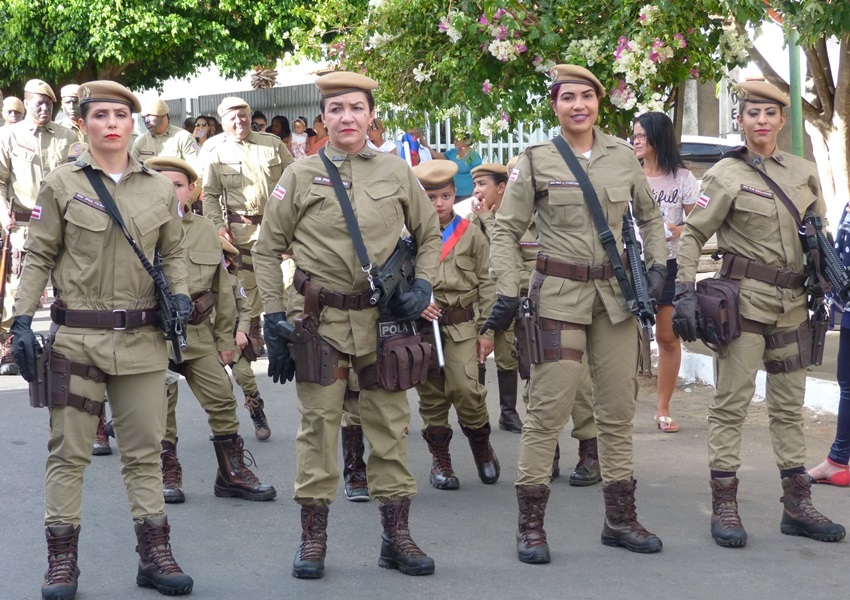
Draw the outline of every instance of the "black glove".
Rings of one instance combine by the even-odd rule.
[[[173,297],[178,314],[185,326],[188,322],[193,309],[194,305],[190,297],[184,294],[174,294]]]
[[[482,335],[488,330],[499,331],[507,331],[515,318],[519,303],[519,297],[510,297],[498,294],[493,307],[484,324],[481,328],[479,334]]]
[[[268,375],[272,378],[274,383],[279,383],[283,384],[293,379],[295,372],[295,364],[291,357],[287,340],[283,337],[280,325],[286,321],[286,314],[282,312],[268,313],[264,315],[263,335],[267,351],[268,361]]]
[[[35,335],[31,327],[32,323],[32,316],[15,316],[9,332],[13,335],[12,347],[12,351],[20,373],[27,382],[31,382],[35,380],[37,375],[36,370],[36,357],[42,350],[36,339]]]
[[[694,282],[676,284],[674,300],[673,299],[674,309],[672,323],[673,330],[676,336],[688,342],[692,342],[698,339],[699,322],[700,318],[699,311]]]
[[[665,285],[667,277],[667,270],[666,265],[655,263],[647,272],[647,279],[649,295],[658,302],[661,298]]]
[[[416,278],[409,291],[394,294],[389,300],[387,304],[390,309],[397,318],[402,321],[412,321],[418,318],[422,312],[428,307],[431,301],[432,288],[430,283],[422,279]]]

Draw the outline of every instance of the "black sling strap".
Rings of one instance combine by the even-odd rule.
[[[585,201],[590,212],[600,240],[607,254],[628,307],[635,305],[635,291],[628,279],[618,251],[616,245],[615,238],[608,225],[597,195],[587,174],[582,168],[571,147],[559,134],[552,141],[581,187]]]
[[[747,152],[746,146],[741,146],[723,154],[724,158],[729,157],[741,159],[758,173],[775,195],[783,204],[791,214],[799,228],[802,224],[802,220],[796,207],[787,195],[772,178],[759,168],[746,156]]]
[[[375,290],[373,281],[377,274],[377,266],[371,262],[355,215],[349,198],[337,168],[331,160],[326,157],[325,148],[321,148],[318,153],[326,168],[337,197],[353,242],[354,248],[363,271],[367,276],[372,290]]]

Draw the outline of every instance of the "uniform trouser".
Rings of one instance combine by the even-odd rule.
[[[254,372],[251,363],[247,359],[240,355],[236,361],[231,366],[231,370],[238,386],[239,386],[245,396],[257,397],[258,389]]]
[[[346,380],[337,380],[327,387],[316,383],[296,383],[301,421],[296,438],[297,467],[294,499],[300,504],[329,504],[334,500],[339,482],[338,448],[344,396],[347,384]],[[371,495],[378,499],[395,500],[416,494],[416,483],[409,469],[407,441],[407,429],[410,419],[410,409],[405,392],[391,392],[381,389],[365,389],[360,392],[359,405],[363,431],[370,447],[366,470]],[[350,358],[356,371],[376,362],[377,353],[373,353],[363,356]],[[339,366],[347,366],[346,360],[341,360]]]
[[[742,427],[755,390],[755,378],[758,370],[763,368],[763,360],[780,360],[798,355],[798,345],[794,343],[780,349],[766,349],[764,336],[744,331],[730,346],[728,355],[724,359],[715,358],[716,395],[709,411],[708,445],[709,445],[709,469],[721,471],[737,471],[741,464],[740,455]],[[790,469],[804,465],[806,448],[804,435],[802,407],[804,402],[806,369],[802,368],[792,372],[767,374],[766,401],[769,418],[769,428],[777,466],[781,469]],[[778,328],[768,325],[766,335],[794,331],[797,327]]]
[[[449,427],[449,410],[454,406],[459,424],[470,429],[479,429],[490,423],[486,405],[486,388],[478,382],[478,359],[476,338],[454,342],[449,336],[444,336],[444,350],[445,364],[439,377],[429,378],[426,382],[416,388],[419,395],[419,411],[425,428],[438,426]]]
[[[217,353],[185,361],[181,365],[181,371],[186,378],[190,388],[207,414],[210,430],[216,435],[230,435],[238,433],[239,421],[236,412],[237,406],[230,379],[218,359]],[[178,383],[167,384],[168,413],[164,440],[172,443],[176,442],[177,435],[176,418],[176,408],[178,397]]]
[[[586,355],[582,359],[582,368],[581,381],[577,389],[571,414],[572,426],[571,437],[578,440],[583,441],[597,437],[597,430],[593,412],[593,386]],[[529,385],[525,384],[523,395],[523,402],[528,406]]]
[[[121,471],[133,519],[137,521],[164,514],[160,465],[160,441],[163,437],[166,407],[163,389],[165,370],[132,375],[108,376],[107,382],[101,383],[71,375],[70,392],[92,399],[102,399],[107,392],[122,466]],[[97,417],[72,407],[50,409],[50,433],[45,478],[45,525],[79,525],[81,521],[82,490],[84,470],[91,461],[91,449],[98,423]]]
[[[263,311],[254,271],[243,268],[239,268],[236,273],[239,284],[243,290],[251,308],[251,318],[256,318],[260,317]],[[243,264],[253,267],[252,257],[247,255],[240,255]],[[249,250],[253,247],[253,243],[245,245],[238,245],[237,249]]]
[[[639,333],[636,319],[630,318],[616,324],[612,324],[598,294],[592,312],[592,322],[584,329],[568,329],[561,332],[561,347],[587,351],[594,388],[593,405],[598,437],[601,472],[604,484],[631,479],[633,474],[632,431],[638,389],[637,372],[639,353]],[[521,434],[517,486],[549,485],[554,451],[560,433],[570,417],[577,391],[582,381],[583,366],[580,361],[562,360],[532,366],[525,423]]]
[[[498,371],[514,371],[518,369],[518,365],[517,360],[514,355],[514,346],[513,342],[514,336],[513,328],[503,332],[494,332],[494,358]]]
[[[361,422],[358,400],[360,392],[359,383],[356,375],[353,370],[350,370],[347,388],[344,393],[342,423],[342,427],[361,427]]]

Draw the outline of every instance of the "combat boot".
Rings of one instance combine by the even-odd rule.
[[[739,480],[736,476],[720,478],[711,478],[710,482],[712,493],[711,533],[714,540],[720,547],[744,547],[747,540],[747,534],[743,526],[738,512],[737,493]]]
[[[322,577],[324,573],[324,562],[327,546],[327,529],[329,509],[327,505],[301,505],[301,520],[302,530],[300,543],[293,562],[292,575],[297,578],[308,579],[317,579]]]
[[[184,573],[177,563],[172,554],[170,543],[170,527],[167,521],[167,517],[165,515],[158,517],[150,517],[134,525],[137,539],[136,550],[140,557],[136,581],[138,586],[148,588],[156,588],[158,592],[164,595],[183,595],[191,593],[193,586],[193,579]]]
[[[162,449],[161,454],[161,468],[163,484],[163,494],[165,503],[182,503],[186,500],[182,487],[182,468],[176,453],[176,449],[177,439],[174,444],[165,440],[161,442]]]
[[[556,445],[553,458],[552,467],[550,478],[550,482],[560,476],[560,468],[559,464],[560,458],[560,447],[558,442]]]
[[[430,483],[435,489],[450,490],[459,489],[459,481],[453,471],[449,447],[453,433],[452,428],[436,426],[424,429],[422,435],[425,440],[432,455],[432,462],[430,476]]]
[[[498,481],[500,474],[500,464],[489,441],[491,430],[490,424],[486,423],[482,428],[476,429],[472,429],[461,426],[462,431],[468,439],[480,480],[486,484],[493,484]]]
[[[569,483],[572,486],[582,487],[594,485],[601,481],[601,471],[598,454],[597,441],[597,437],[579,441],[579,459],[574,471],[570,474]]]
[[[265,441],[269,439],[271,435],[271,431],[264,411],[264,402],[258,392],[255,396],[246,395],[244,406],[248,410],[254,425],[256,438],[260,441]]]
[[[98,424],[92,448],[92,455],[98,456],[105,455],[111,455],[112,451],[106,429],[106,423],[104,415],[102,413],[99,418]]]
[[[516,534],[518,558],[520,562],[531,564],[544,564],[550,562],[550,553],[544,528],[545,511],[550,493],[549,487],[542,485],[536,486],[517,486],[516,491],[519,511],[518,516],[518,529]]]
[[[265,354],[265,350],[264,341],[261,330],[259,317],[252,317],[250,321],[248,337],[254,341],[258,356]]]
[[[842,540],[846,533],[844,526],[833,522],[814,507],[811,501],[811,478],[804,473],[790,477],[782,478],[783,495],[781,501],[784,505],[784,510],[781,521],[780,532],[787,535],[804,536],[818,541],[833,542]]]
[[[433,574],[435,569],[435,562],[423,552],[412,539],[409,530],[409,520],[410,498],[405,497],[392,501],[382,501],[379,507],[383,529],[379,565],[383,568],[399,570],[403,574],[416,576]]]
[[[605,516],[601,539],[603,544],[609,546],[619,546],[631,551],[641,553],[654,553],[662,550],[662,542],[658,537],[645,529],[637,520],[635,498],[636,481],[632,479],[618,481],[603,487],[603,492],[605,504]]]
[[[369,494],[367,482],[366,467],[363,457],[365,450],[362,427],[358,426],[341,427],[341,435],[343,451],[344,473],[344,487],[346,498],[353,502],[369,502]]]
[[[521,433],[523,424],[516,410],[518,382],[518,374],[516,370],[498,370],[497,373],[500,407],[499,428],[514,433]]]
[[[239,497],[246,500],[257,501],[264,501],[273,499],[277,495],[274,486],[262,484],[256,476],[245,463],[245,457],[244,440],[237,434],[213,440],[216,457],[219,465],[214,486],[214,494],[219,497]],[[253,456],[248,452],[251,463],[255,464]]]
[[[15,375],[19,374],[19,369],[15,361],[12,351],[12,347],[13,335],[7,332],[0,335],[0,375]]]
[[[80,527],[69,525],[55,525],[46,527],[45,531],[48,550],[48,568],[44,576],[44,582],[42,590],[42,600],[74,600],[78,585],[78,580],[80,573],[77,563],[78,559],[78,543]]]

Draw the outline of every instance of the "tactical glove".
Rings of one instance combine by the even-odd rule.
[[[655,263],[647,272],[648,294],[657,301],[656,302],[660,301],[665,285],[667,277],[667,270],[666,265]]]
[[[519,304],[519,297],[510,297],[499,294],[489,315],[480,330],[479,335],[483,335],[487,330],[500,331],[507,331],[511,326],[516,314]]]
[[[291,357],[287,340],[283,336],[281,328],[282,323],[286,321],[286,315],[283,311],[276,313],[265,313],[264,318],[263,335],[267,351],[268,361],[268,375],[272,378],[274,383],[284,384],[293,379],[295,372],[295,364]]]
[[[699,322],[700,316],[694,282],[688,282],[686,283],[677,283],[675,289],[675,294],[673,302],[674,308],[672,323],[674,334],[685,341],[692,342],[698,339]]]
[[[189,322],[189,318],[192,312],[194,305],[190,297],[184,294],[175,294],[173,297],[178,314],[185,325]]]
[[[36,368],[36,360],[37,356],[42,350],[36,339],[35,335],[31,327],[32,323],[32,316],[15,316],[13,322],[10,328],[10,332],[13,336],[12,351],[20,373],[27,382],[31,382],[35,380],[37,375]]]
[[[411,289],[405,292],[394,294],[389,300],[387,304],[394,315],[401,321],[412,321],[418,318],[424,309],[428,307],[431,301],[432,288],[430,283],[422,279],[416,278],[413,283]]]

